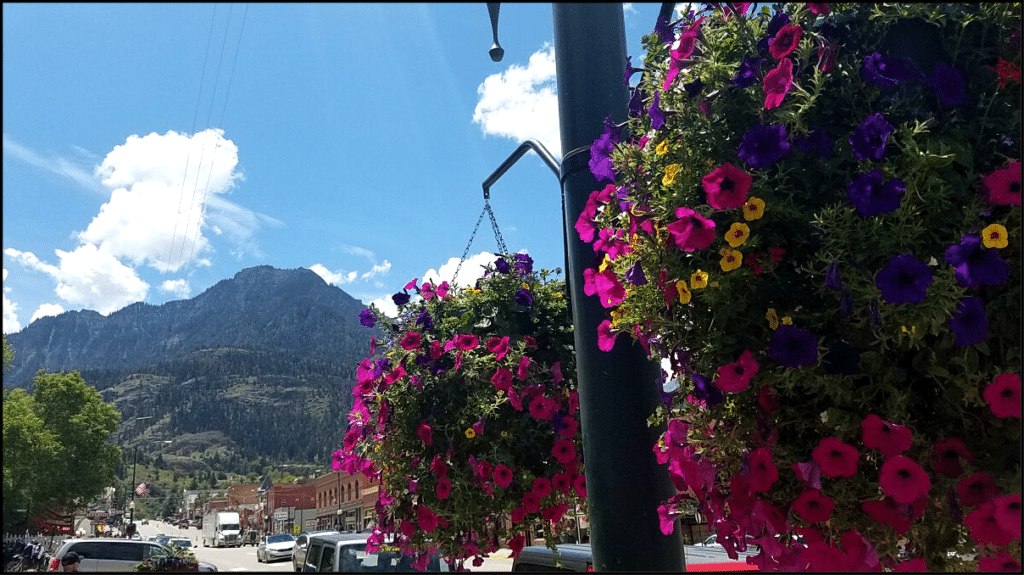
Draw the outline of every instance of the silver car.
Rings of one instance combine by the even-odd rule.
[[[73,551],[81,557],[78,571],[89,572],[132,572],[135,566],[147,559],[153,559],[169,555],[169,550],[165,546],[155,542],[139,540],[108,538],[86,538],[80,539],[68,540],[60,546],[53,556],[50,567],[50,571],[64,571],[60,561],[67,553]],[[217,567],[207,562],[199,561],[199,571],[210,572],[218,571]]]
[[[290,559],[295,545],[295,538],[289,534],[281,533],[261,537],[259,545],[257,547],[256,554],[258,562],[269,562],[282,559]]]

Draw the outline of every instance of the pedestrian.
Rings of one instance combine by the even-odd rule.
[[[64,556],[61,560],[62,570],[65,572],[77,572],[80,565],[80,557],[75,551],[70,551],[64,555]]]

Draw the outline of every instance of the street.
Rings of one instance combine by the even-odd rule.
[[[293,570],[291,560],[282,560],[271,563],[258,563],[256,559],[256,546],[245,546],[238,548],[209,548],[201,546],[201,532],[198,528],[192,527],[182,529],[160,521],[150,520],[148,525],[139,525],[138,531],[141,536],[146,537],[162,533],[176,537],[184,537],[190,539],[193,543],[193,551],[197,559],[213,564],[221,571],[289,572]]]

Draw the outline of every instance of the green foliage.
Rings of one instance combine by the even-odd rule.
[[[51,479],[51,472],[61,448],[57,438],[37,414],[33,397],[20,388],[4,391],[3,406],[3,518],[5,531],[15,524],[27,519],[33,509],[37,509],[52,495],[47,488]]]
[[[2,339],[3,343],[3,368],[5,372],[13,368],[13,364],[14,356],[15,354],[12,347],[7,341],[4,335]]]

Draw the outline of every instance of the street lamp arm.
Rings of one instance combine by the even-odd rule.
[[[500,6],[500,2],[487,3],[492,30],[493,42],[492,46],[489,50],[489,55],[494,62],[499,62],[503,59],[504,51],[498,41],[498,23]]]
[[[543,144],[534,139],[530,139],[523,142],[482,184],[484,200],[489,200],[490,196],[490,188],[524,155],[531,149],[537,153],[558,179],[560,172],[560,166]]]

